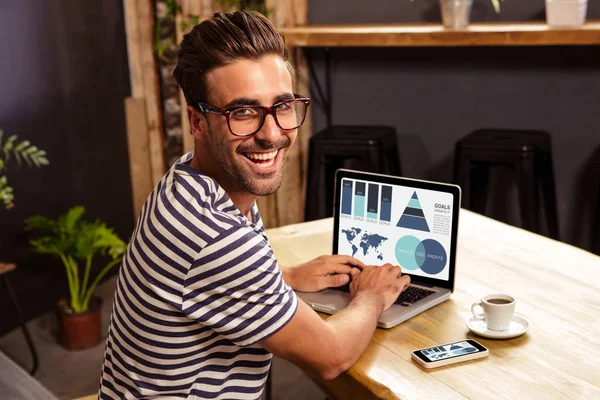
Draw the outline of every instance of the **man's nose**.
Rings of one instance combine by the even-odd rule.
[[[265,119],[264,123],[260,130],[255,134],[256,139],[259,140],[266,141],[272,143],[276,143],[281,136],[281,132],[272,114],[268,114]]]

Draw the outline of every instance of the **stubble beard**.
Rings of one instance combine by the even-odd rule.
[[[245,157],[239,152],[263,151],[277,149],[280,151],[286,151],[282,158],[278,170],[263,177],[256,177],[257,174],[248,165],[241,165],[244,161],[237,161],[234,154],[231,154],[225,141],[210,141],[210,145],[215,161],[228,177],[233,186],[232,190],[237,193],[249,193],[258,196],[267,196],[276,192],[281,187],[283,170],[287,159],[287,149],[291,147],[291,140],[286,136],[282,136],[277,143],[266,146],[255,145],[246,147],[238,150],[236,154],[240,157]],[[217,137],[210,132],[208,137]]]

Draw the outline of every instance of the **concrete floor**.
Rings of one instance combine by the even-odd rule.
[[[38,381],[57,397],[62,400],[68,400],[96,393],[98,389],[99,379],[104,350],[104,342],[91,349],[78,351],[68,351],[62,348],[56,341],[54,333],[56,329],[56,321],[52,312],[28,322],[28,327],[36,346],[39,356],[39,366],[35,376]],[[273,387],[273,399],[278,400],[304,400],[325,399],[326,395],[300,370],[292,364],[279,358],[274,358],[272,367]],[[31,364],[29,352],[20,329],[16,329],[0,338],[0,350],[28,371]],[[96,289],[96,293],[104,299],[103,314],[103,329],[107,331],[116,280],[115,276]]]

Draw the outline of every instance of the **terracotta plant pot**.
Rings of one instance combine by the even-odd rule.
[[[63,299],[58,305],[58,318],[60,331],[59,334],[59,341],[62,346],[69,350],[86,349],[96,346],[102,340],[101,327],[101,312],[102,300],[98,297],[93,297],[90,301],[88,309],[85,312],[79,313],[68,312],[69,307],[66,307],[67,302]]]

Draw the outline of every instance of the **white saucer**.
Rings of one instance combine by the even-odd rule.
[[[497,331],[489,330],[484,320],[476,319],[472,316],[466,320],[466,326],[474,333],[480,336],[492,339],[508,339],[517,337],[527,332],[530,327],[529,321],[524,316],[514,313],[508,329],[503,331]]]

